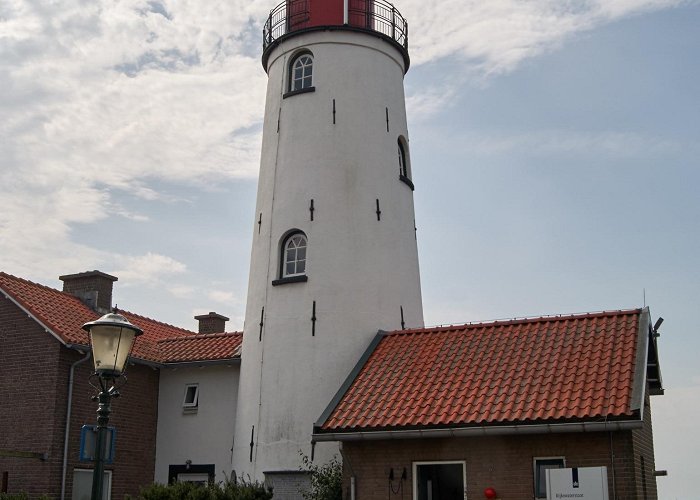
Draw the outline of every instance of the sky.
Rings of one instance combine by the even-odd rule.
[[[665,395],[652,398],[657,467],[670,473],[658,479],[659,498],[698,498],[695,464],[700,438],[693,425],[700,408],[700,340],[694,322],[700,296],[700,86],[700,0],[444,0],[427,8],[418,0],[397,0],[396,5],[409,22],[411,67],[405,79],[424,312],[428,325],[650,306],[653,319],[664,317],[659,344]],[[96,269],[116,275],[115,300],[119,307],[196,330],[195,315],[214,310],[231,318],[229,329],[243,327],[266,79],[260,61],[262,24],[275,1],[187,0],[77,0],[49,1],[0,0],[0,270],[60,289],[59,275]]]

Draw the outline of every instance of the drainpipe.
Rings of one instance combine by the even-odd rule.
[[[67,411],[64,436],[62,471],[61,492],[60,500],[65,500],[66,477],[67,471],[68,452],[70,423],[72,406],[72,399],[74,376],[74,371],[76,366],[85,362],[91,357],[91,353],[89,350],[84,357],[71,364],[69,372],[67,403]]]

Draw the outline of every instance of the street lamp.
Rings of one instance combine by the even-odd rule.
[[[91,500],[102,500],[105,441],[107,434],[107,426],[111,410],[110,405],[111,398],[119,396],[117,381],[122,376],[136,336],[141,335],[143,331],[129,322],[124,316],[116,313],[109,313],[94,321],[85,324],[81,327],[90,334],[92,352],[96,377],[99,382],[99,386],[95,386],[100,393],[92,399],[99,402],[97,413],[97,432],[94,455],[94,468]]]

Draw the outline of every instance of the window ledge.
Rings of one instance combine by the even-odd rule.
[[[413,192],[415,189],[413,182],[407,177],[402,174],[399,175],[399,180],[404,183],[408,185]]]
[[[196,414],[198,411],[198,407],[183,407],[183,414]]]
[[[316,87],[312,86],[310,87],[304,88],[287,92],[282,95],[283,99],[285,99],[292,96],[305,93],[314,92]]]
[[[297,276],[294,276],[277,279],[272,281],[272,286],[276,286],[291,283],[306,282],[308,279],[306,275],[301,275]]]

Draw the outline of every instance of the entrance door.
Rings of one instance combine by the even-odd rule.
[[[466,500],[466,474],[464,461],[444,462],[417,462],[413,464],[413,473],[414,483],[413,487],[414,495],[414,500]]]

